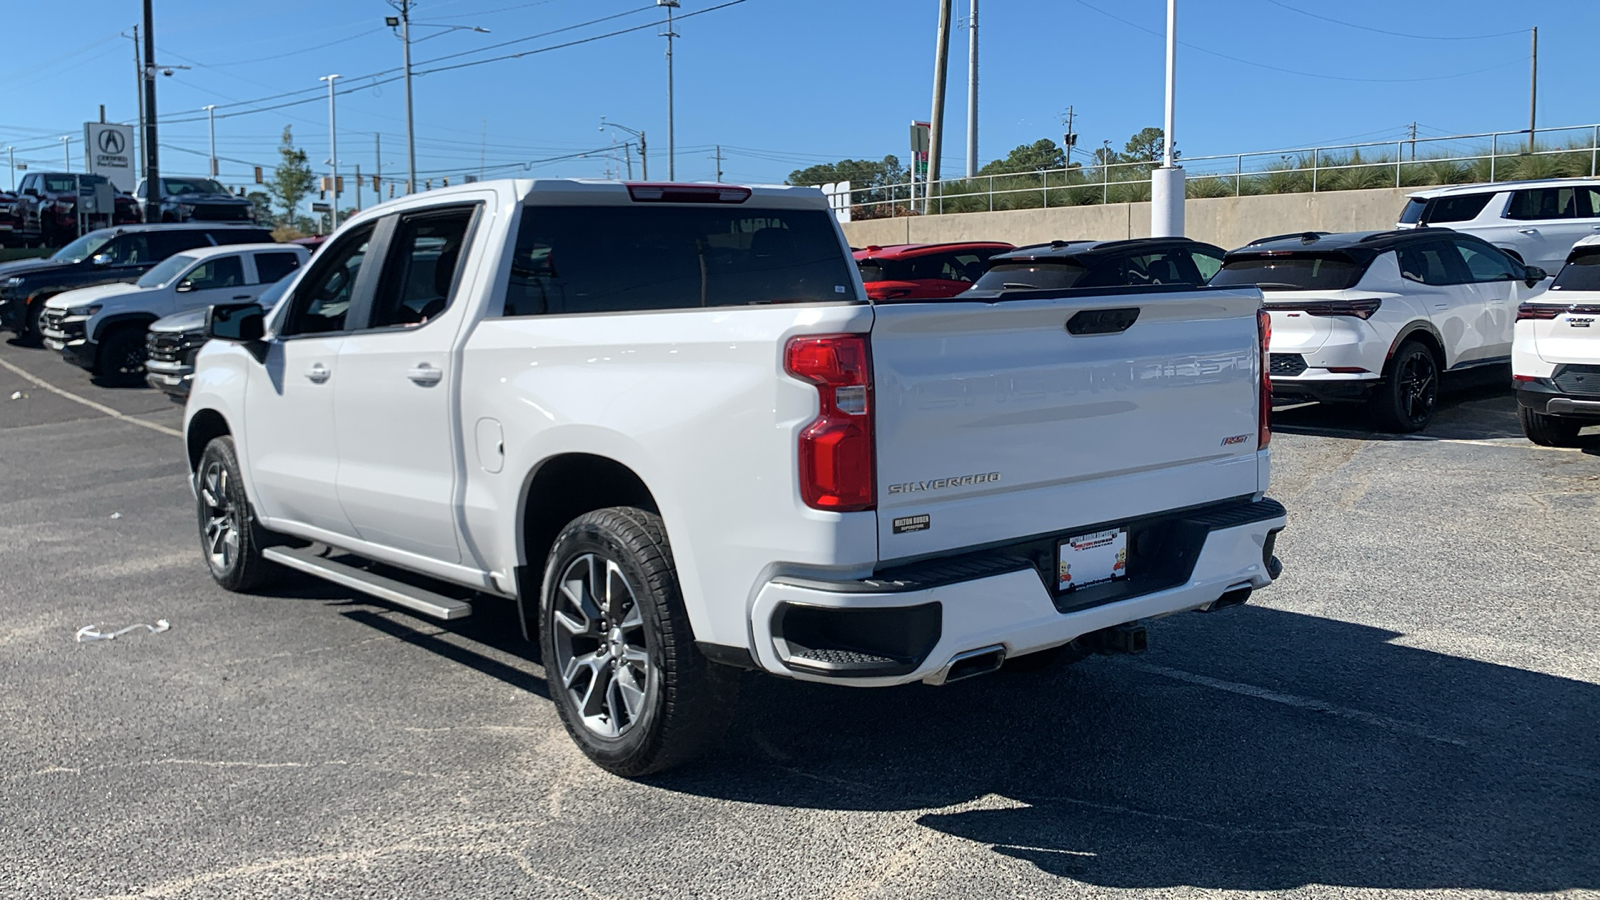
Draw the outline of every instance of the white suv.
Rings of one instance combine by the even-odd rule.
[[[1552,273],[1559,269],[1575,242],[1600,232],[1600,179],[1554,179],[1445,187],[1411,194],[1396,228],[1441,226],[1480,237],[1530,265],[1540,267]]]
[[[1534,443],[1549,446],[1573,446],[1583,426],[1600,423],[1600,235],[1580,241],[1572,250],[1548,291],[1534,302],[1522,304],[1517,311],[1513,352],[1513,380],[1517,393],[1519,418],[1526,436]]]
[[[1271,317],[1270,370],[1277,399],[1367,402],[1378,427],[1399,433],[1424,429],[1435,411],[1441,372],[1508,362],[1516,305],[1542,292],[1543,270],[1524,266],[1481,239],[1443,229],[1339,234],[1309,233],[1263,239],[1229,253],[1211,285],[1261,287]]]

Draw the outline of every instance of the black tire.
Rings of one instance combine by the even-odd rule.
[[[1410,433],[1420,431],[1428,425],[1436,411],[1439,392],[1439,362],[1428,348],[1417,341],[1406,341],[1396,350],[1385,369],[1384,376],[1367,403],[1375,425],[1379,430],[1396,433]]]
[[[19,334],[20,341],[26,345],[35,347],[42,346],[43,334],[40,320],[45,305],[48,301],[48,297],[37,297],[27,305],[25,322]]]
[[[1076,664],[1095,654],[1075,640],[1066,644],[1020,656],[1007,658],[1002,665],[1003,671],[1028,674],[1044,672]]]
[[[201,549],[212,577],[225,590],[244,593],[260,588],[281,572],[280,568],[263,557],[262,550],[271,544],[273,535],[260,527],[249,504],[231,436],[222,436],[214,439],[207,445],[196,468],[196,507]]]
[[[736,701],[739,672],[708,660],[694,645],[663,523],[657,515],[629,506],[592,511],[570,522],[557,537],[548,559],[539,604],[540,642],[549,691],[568,733],[592,762],[624,778],[643,776],[681,765],[704,752],[725,731]],[[604,596],[596,596],[595,584],[603,584]]]
[[[1519,405],[1518,416],[1524,434],[1532,442],[1538,445],[1553,447],[1572,447],[1578,443],[1578,436],[1583,426],[1581,422],[1540,413]]]
[[[106,335],[99,343],[96,355],[94,373],[97,378],[107,384],[129,385],[145,383],[147,345],[145,328],[138,326],[123,326]]]

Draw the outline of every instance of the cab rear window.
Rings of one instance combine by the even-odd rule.
[[[1569,261],[1557,275],[1550,287],[1550,291],[1600,291],[1600,248],[1596,248],[1594,252],[1582,254]]]
[[[983,291],[1064,289],[1074,287],[1083,277],[1088,269],[1074,262],[1020,261],[994,264],[974,285],[973,290]]]
[[[1255,286],[1264,291],[1285,290],[1342,290],[1355,286],[1366,267],[1347,258],[1298,254],[1267,257],[1252,257],[1227,260],[1220,271],[1209,281],[1210,285],[1233,286]]]
[[[509,316],[663,310],[755,305],[856,301],[850,262],[828,211],[734,207],[630,206],[528,207],[520,227],[504,311]]]

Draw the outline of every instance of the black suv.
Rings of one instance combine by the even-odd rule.
[[[1016,291],[1145,286],[1194,287],[1202,285],[1221,268],[1226,252],[1217,246],[1179,237],[1100,241],[1060,241],[1026,246],[990,257],[987,270],[967,292],[957,295],[957,299],[981,299]]]
[[[163,177],[159,178],[161,185],[159,222],[175,223],[197,221],[254,222],[254,206],[248,199],[231,194],[226,187],[211,179],[190,177]],[[142,208],[147,195],[147,182],[141,180],[136,188],[134,196]]]
[[[72,242],[47,259],[32,259],[0,264],[0,326],[16,332],[25,340],[37,342],[40,338],[39,316],[48,298],[64,291],[101,284],[134,281],[159,262],[176,253],[204,246],[274,242],[270,232],[260,227],[221,224],[190,224],[182,225],[137,225],[96,230]]]
[[[24,244],[35,243],[50,247],[59,247],[79,236],[78,204],[81,190],[91,190],[108,182],[104,175],[54,172],[37,172],[26,175],[21,182],[14,205],[15,239]],[[99,213],[90,216],[87,226],[93,228],[138,223],[139,217],[132,197],[122,192],[114,192],[114,209],[111,214]]]

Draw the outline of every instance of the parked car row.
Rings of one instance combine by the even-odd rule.
[[[1436,411],[1441,379],[1445,374],[1514,362],[1520,413],[1528,438],[1543,444],[1571,443],[1586,422],[1600,422],[1600,339],[1591,339],[1600,302],[1600,180],[1568,179],[1448,187],[1412,194],[1394,231],[1345,233],[1305,232],[1263,238],[1232,251],[1184,238],[1148,238],[1112,241],[1061,240],[1018,248],[991,241],[865,247],[854,252],[870,297],[882,301],[933,299],[991,300],[1022,291],[1132,287],[1252,286],[1261,289],[1271,322],[1270,367],[1276,397],[1285,402],[1366,403],[1376,426],[1395,433],[1425,429]]]
[[[146,182],[141,180],[132,194],[113,190],[113,211],[79,215],[84,192],[109,183],[103,175],[63,172],[33,172],[25,175],[15,193],[0,191],[0,246],[27,246],[60,247],[78,238],[85,229],[146,223],[145,202],[149,192]],[[247,198],[233,193],[212,178],[160,177],[159,210],[153,223],[217,222],[256,223],[254,206]]]

